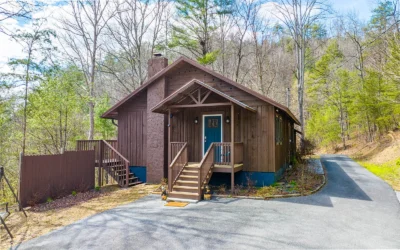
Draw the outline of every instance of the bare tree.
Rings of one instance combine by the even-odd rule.
[[[35,6],[39,4],[32,3],[27,1],[21,0],[15,1],[17,0],[1,0],[0,3],[0,32],[8,34],[10,31],[3,27],[2,23],[6,20],[12,18],[21,18],[30,19],[30,14]]]
[[[71,63],[81,69],[85,77],[85,93],[87,94],[89,109],[90,129],[89,127],[88,139],[93,139],[94,135],[94,119],[95,97],[95,82],[100,49],[103,46],[101,37],[107,24],[114,15],[116,11],[111,8],[110,0],[101,1],[93,0],[70,0],[69,5],[71,12],[67,12],[68,17],[64,18],[60,20],[61,24],[60,28],[64,31],[61,35],[62,43],[65,53],[69,58]]]
[[[117,13],[113,19],[113,22],[107,24],[107,35],[109,43],[104,46],[105,54],[113,60],[115,59],[119,61],[117,65],[103,61],[101,67],[102,72],[106,73],[112,76],[122,88],[126,92],[130,92],[144,82],[147,76],[147,59],[151,57],[159,42],[162,32],[164,19],[166,19],[166,12],[169,2],[160,0],[154,1],[147,0],[143,1],[139,0],[125,0],[120,4],[116,4]]]
[[[276,0],[276,7],[277,13],[272,13],[285,24],[289,33],[295,44],[296,64],[296,73],[298,92],[298,97],[299,115],[301,126],[301,139],[300,143],[302,152],[304,149],[304,121],[305,123],[304,114],[304,82],[306,59],[305,55],[308,37],[308,32],[312,26],[314,24],[319,20],[323,19],[329,10],[326,1],[322,0]]]
[[[235,37],[238,37],[236,42],[237,46],[236,51],[237,61],[236,65],[234,79],[237,83],[239,79],[239,74],[241,66],[242,61],[245,56],[243,49],[244,49],[244,44],[246,37],[251,29],[256,21],[258,12],[260,7],[260,1],[256,0],[247,0],[243,1],[236,1],[235,8],[235,16],[234,21],[235,27],[237,31]]]

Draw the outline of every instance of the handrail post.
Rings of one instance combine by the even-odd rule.
[[[125,178],[126,177],[125,187],[128,187],[129,185],[129,166],[128,162],[125,162],[126,172]]]

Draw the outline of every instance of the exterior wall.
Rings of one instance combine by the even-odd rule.
[[[130,160],[131,166],[146,166],[148,182],[158,182],[167,175],[167,150],[168,146],[167,129],[167,116],[149,111],[163,99],[194,78],[198,79],[243,102],[256,109],[256,113],[235,106],[235,142],[244,142],[244,161],[243,172],[258,173],[268,182],[265,178],[272,173],[276,177],[276,173],[290,160],[289,152],[294,145],[290,145],[288,137],[289,133],[288,124],[294,124],[282,113],[284,120],[284,144],[280,145],[275,145],[275,108],[253,96],[220,80],[209,74],[187,64],[183,64],[171,70],[166,76],[162,77],[152,84],[144,91],[133,98],[118,109],[118,121],[119,125],[118,134],[118,147],[121,153]],[[231,116],[230,106],[222,107],[215,107],[184,109],[178,112],[174,112],[171,121],[171,141],[189,142],[189,161],[199,162],[202,158],[202,114],[223,114],[223,142],[231,142],[231,125],[225,122],[226,116]],[[211,94],[206,102],[217,102],[221,100]],[[165,65],[165,61],[160,61],[160,68]],[[198,116],[199,124],[193,123]]]
[[[234,98],[240,101],[245,103],[250,106],[265,105],[265,103],[252,95],[233,86],[191,65],[187,64],[184,64],[172,70],[166,75],[166,81],[167,85],[166,90],[168,96],[187,83],[191,80],[196,79],[208,84],[213,87]]]
[[[257,113],[250,112],[235,105],[235,142],[244,142],[244,171],[257,172],[275,172],[275,154],[274,131],[274,108],[270,105],[256,106]],[[198,108],[184,109],[180,112],[174,114],[171,120],[171,141],[180,142],[188,142],[189,161],[200,162],[202,158],[202,114],[222,114],[224,119],[223,126],[223,142],[231,142],[231,124],[227,124],[225,121],[226,116],[230,116],[230,106],[226,107],[204,108]],[[198,117],[198,124],[193,123],[196,117]]]
[[[215,108],[209,107],[205,108],[201,108],[183,109],[183,111],[174,114],[173,118],[171,120],[171,142],[188,142],[188,155],[189,161],[194,162],[200,162],[202,158],[202,151],[203,135],[202,126],[203,122],[202,117],[203,114],[222,114],[223,118],[222,120],[223,124],[223,141],[226,142],[232,141],[230,139],[231,124],[226,123],[225,120],[226,116],[230,115],[230,107],[217,107]],[[197,116],[198,118],[198,122],[196,125],[194,121]]]
[[[249,111],[243,111],[243,137],[242,141],[244,142],[244,163],[243,170],[253,172],[275,172],[275,156],[274,133],[274,106],[265,104],[262,106],[256,106],[257,114]]]
[[[165,98],[165,79],[163,76],[147,88],[147,94],[147,155],[147,176],[147,182],[152,183],[158,183],[167,175],[166,168],[166,153],[167,147],[166,126],[166,122],[165,115],[161,114],[154,113],[149,110]]]
[[[133,99],[129,101],[119,108],[118,113],[118,149],[120,153],[130,161],[130,165],[135,166],[147,166],[147,91],[144,91]]]
[[[282,114],[283,122],[283,140],[282,145],[277,145],[275,142],[275,160],[276,158],[275,170],[276,172],[285,167],[288,166],[291,160],[291,155],[295,154],[294,153],[295,141],[290,141],[290,133],[293,133],[293,122],[291,122],[285,114],[280,113],[281,116]]]

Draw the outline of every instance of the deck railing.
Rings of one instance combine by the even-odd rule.
[[[95,150],[95,159],[97,165],[100,161],[100,157],[101,145],[100,145],[103,140],[77,140],[76,143],[76,150],[79,151],[84,151]],[[106,140],[106,142],[110,144],[113,148],[117,149],[117,140]]]
[[[212,173],[212,169],[214,165],[215,153],[215,144],[217,143],[212,143],[207,151],[199,165],[198,184],[198,192],[201,196],[202,192],[204,183],[208,183],[209,179],[210,178],[211,178]]]
[[[125,181],[125,177],[117,177],[117,172],[113,172],[112,169],[116,169],[118,167],[112,165],[122,164],[126,170],[126,163],[129,169],[129,161],[122,156],[117,150],[117,140],[77,140],[76,149],[78,151],[82,151],[95,150],[95,166],[97,169],[96,175],[98,180],[98,186],[104,185],[104,181],[107,184],[114,179],[122,186],[126,185]],[[127,174],[129,176],[129,172],[128,170]],[[120,170],[119,173],[123,173]],[[111,181],[109,177],[112,177]],[[113,160],[115,162],[112,164]],[[128,181],[129,183],[129,177]]]
[[[175,183],[178,177],[182,171],[184,167],[188,164],[188,154],[187,143],[183,143],[183,144],[180,149],[177,153],[175,157],[172,161],[169,167],[168,172],[168,189],[171,193],[172,187]]]

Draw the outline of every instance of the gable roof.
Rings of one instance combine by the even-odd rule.
[[[193,79],[184,85],[169,96],[163,100],[150,110],[153,112],[163,113],[164,111],[165,113],[168,108],[168,106],[172,104],[179,103],[179,100],[177,100],[180,96],[182,94],[188,94],[196,90],[197,90],[196,85],[203,87],[224,98],[231,102],[236,104],[241,107],[256,113],[256,110],[252,108],[246,104],[212,87],[207,84],[200,81],[196,79]]]
[[[117,112],[116,111],[118,108],[131,98],[147,88],[151,84],[160,77],[167,73],[170,70],[180,63],[185,62],[222,80],[229,84],[254,96],[261,100],[270,104],[283,111],[291,117],[296,124],[301,125],[298,120],[287,107],[267,97],[236,82],[200,64],[193,60],[183,56],[182,56],[174,62],[147,80],[142,85],[113,106],[100,117],[105,118],[114,118]]]

